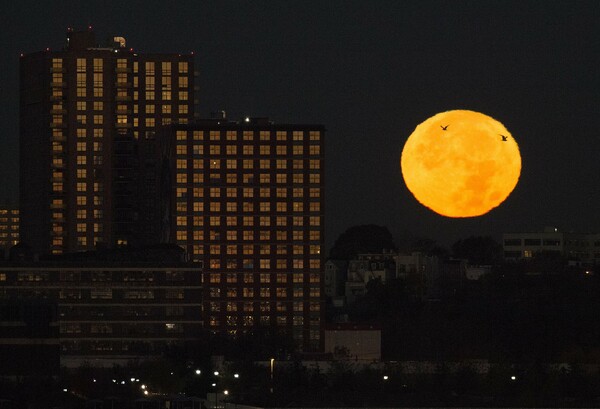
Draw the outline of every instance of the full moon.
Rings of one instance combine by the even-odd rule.
[[[407,188],[419,202],[440,215],[456,218],[473,217],[485,214],[502,203],[510,194],[517,184],[521,170],[521,158],[517,143],[509,131],[498,121],[482,113],[466,110],[453,110],[436,114],[418,125],[406,142],[401,155],[401,169]]]

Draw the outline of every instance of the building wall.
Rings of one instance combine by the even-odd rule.
[[[5,254],[9,248],[15,245],[20,241],[19,234],[20,217],[18,208],[5,206],[0,208],[0,260]]]
[[[234,334],[262,326],[274,326],[292,335],[304,349],[317,350],[322,348],[323,290],[321,249],[323,245],[324,217],[323,182],[324,162],[324,130],[322,125],[275,125],[265,120],[236,123],[216,119],[199,122],[190,126],[176,125],[168,130],[170,144],[161,147],[165,160],[171,164],[163,167],[171,173],[165,178],[169,185],[170,200],[163,212],[163,236],[186,249],[192,259],[203,261],[205,266],[205,318],[208,329]]]
[[[57,307],[54,301],[42,298],[35,297],[17,296],[10,299],[0,299],[0,376],[58,376],[60,366],[59,353],[59,341]]]
[[[56,266],[0,267],[0,299],[24,297],[42,297],[57,302],[60,343],[62,359],[133,358],[143,356],[159,355],[168,343],[197,339],[202,328],[201,268],[197,266],[134,267],[126,266],[115,267],[119,263],[108,263],[91,267]]]
[[[581,233],[561,232],[556,229],[547,229],[543,232],[513,233],[507,233],[503,235],[504,258],[508,260],[514,260],[529,259],[540,253],[561,255],[570,261],[587,265],[592,264],[600,264],[600,233],[587,234]]]
[[[342,350],[348,353],[347,358],[362,361],[379,361],[381,358],[381,330],[377,328],[373,327],[350,324],[340,324],[336,327],[332,327],[325,330],[325,352],[335,354]]]

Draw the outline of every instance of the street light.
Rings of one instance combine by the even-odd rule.
[[[219,372],[218,371],[214,371],[214,376],[219,376]]]
[[[270,393],[273,394],[274,390],[273,380],[274,376],[274,366],[275,358],[271,358],[270,361],[270,381],[271,379]]]
[[[200,369],[196,369],[195,371],[196,375],[200,375],[201,374],[201,370]]]
[[[237,373],[235,373],[234,375],[234,379],[235,377],[236,379],[240,377],[241,376]]]

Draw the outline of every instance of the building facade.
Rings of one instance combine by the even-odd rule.
[[[600,233],[586,233],[562,232],[557,228],[551,227],[547,227],[541,232],[507,233],[503,234],[503,239],[504,259],[513,261],[530,259],[540,254],[553,255],[564,257],[569,263],[577,265],[600,265]]]
[[[9,248],[17,244],[20,240],[19,233],[20,217],[18,208],[10,206],[2,206],[0,209],[0,258],[1,260]]]
[[[276,327],[293,337],[299,346],[307,350],[322,350],[323,292],[322,265],[324,194],[324,127],[320,125],[276,125],[266,119],[250,119],[240,122],[231,122],[222,117],[184,125],[171,125],[157,140],[165,142],[160,149],[165,172],[160,189],[169,199],[161,210],[161,235],[163,240],[177,244],[185,249],[193,260],[204,261],[204,296],[205,325],[208,329],[235,335],[262,326]]]
[[[65,48],[59,51],[48,50],[20,56],[20,175],[21,239],[39,254],[89,250],[100,244],[107,246],[152,241],[154,232],[145,229],[154,210],[156,168],[150,151],[157,126],[170,123],[187,123],[194,115],[194,67],[192,55],[168,54],[140,54],[126,47],[125,39],[115,36],[109,45],[98,46],[93,31],[76,32],[69,30]]]
[[[59,342],[57,304],[54,300],[37,297],[20,297],[0,298],[0,363],[0,376],[39,376],[43,374],[47,376],[58,376],[60,368],[60,351]]]
[[[136,256],[125,253],[119,257],[99,258],[94,254],[81,253],[86,257],[73,260],[66,259],[25,264],[0,265],[0,299],[5,300],[34,297],[53,301],[57,304],[61,361],[62,365],[77,366],[85,361],[100,365],[110,365],[142,357],[159,356],[169,345],[197,340],[200,336],[203,324],[201,314],[202,270],[200,264],[177,261],[159,249],[152,249],[157,254],[163,254],[162,261],[136,261]]]

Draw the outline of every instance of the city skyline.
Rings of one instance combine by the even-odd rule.
[[[517,230],[541,230],[546,225],[555,225],[565,230],[600,231],[596,214],[600,198],[597,153],[600,149],[593,119],[597,113],[599,81],[595,73],[599,52],[597,20],[600,8],[595,2],[551,5],[528,2],[453,3],[432,1],[413,5],[381,2],[379,8],[365,2],[240,3],[179,3],[177,8],[151,3],[107,3],[40,5],[32,15],[33,2],[8,5],[7,13],[13,17],[4,28],[11,41],[4,44],[0,89],[6,102],[0,112],[0,176],[5,181],[0,201],[17,199],[18,104],[18,53],[61,48],[66,28],[84,29],[91,23],[101,38],[119,34],[142,52],[195,52],[201,115],[223,108],[232,120],[247,116],[268,116],[277,123],[324,123],[327,129],[326,249],[330,248],[337,236],[351,225],[373,223],[388,226],[395,236],[426,236],[447,244],[471,234],[499,234]],[[502,206],[479,218],[451,219],[438,216],[415,202],[404,185],[398,164],[402,147],[416,125],[437,112],[460,108],[478,110],[503,122],[519,143],[523,160],[522,176],[514,192]],[[179,22],[164,26],[163,21]]]

